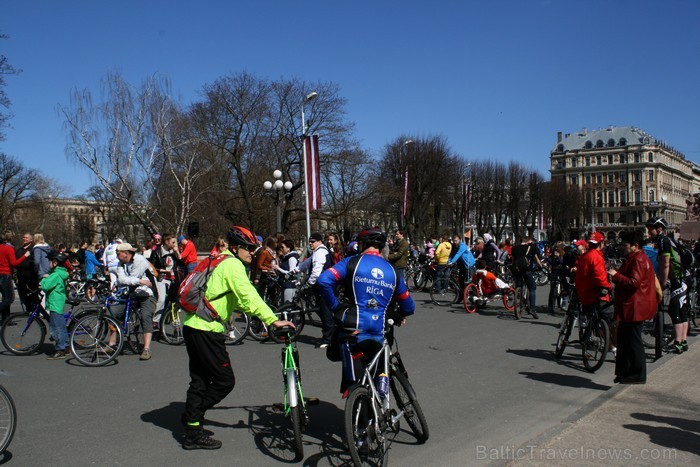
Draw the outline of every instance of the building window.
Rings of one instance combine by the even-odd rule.
[[[614,191],[609,191],[608,194],[608,206],[613,207],[615,204],[615,195]]]
[[[591,192],[587,192],[586,195],[586,206],[592,206],[592,196]]]
[[[647,180],[651,181],[654,181],[654,172],[653,170],[649,170],[649,179]]]
[[[598,140],[596,143],[596,148],[603,148],[604,146],[604,144],[602,140]]]
[[[608,172],[607,175],[607,182],[609,183],[613,183],[614,181],[614,173],[612,172]]]
[[[614,162],[614,158],[613,154],[610,154],[606,157],[608,157],[608,164],[613,164]]]
[[[625,172],[619,172],[618,177],[619,182],[624,183],[626,183],[626,176]]]
[[[603,183],[603,175],[602,173],[598,173],[596,175],[598,185]]]
[[[627,155],[625,154],[620,154],[620,163],[622,164],[626,164],[627,162]]]
[[[609,139],[607,143],[608,148],[609,147],[613,147],[615,146],[615,142],[614,139]]]
[[[608,215],[608,222],[612,224],[613,223],[615,223],[615,213],[611,212],[609,212]]]
[[[592,143],[589,139],[589,141],[586,141],[585,145],[585,149],[592,149]]]
[[[637,182],[641,182],[642,173],[641,170],[637,170],[635,171],[634,172],[634,181]]]
[[[620,190],[620,204],[621,206],[625,206],[627,203],[627,192],[626,190],[622,190],[621,192]]]
[[[655,200],[655,192],[652,188],[652,190],[649,190],[649,202],[654,202]]]
[[[597,215],[597,222],[598,224],[602,224],[603,222],[603,214],[602,212],[598,212]]]
[[[599,207],[603,207],[603,194],[602,192],[598,192],[596,195],[596,206]]]
[[[654,154],[651,152],[649,152],[648,155],[649,162],[652,163],[654,162]]]
[[[588,168],[591,164],[591,160],[590,156],[586,156],[585,159],[585,164]]]
[[[571,183],[575,185],[578,185],[578,175],[574,174],[575,175],[571,175]]]
[[[577,157],[572,157],[571,160],[571,167],[577,167]]]
[[[596,161],[597,165],[602,165],[602,157],[601,155],[597,155],[596,157]]]
[[[565,168],[565,159],[558,159],[557,162],[557,169],[561,169]]]
[[[621,138],[619,141],[619,146],[626,146],[627,144],[627,142],[625,138]]]
[[[557,152],[562,152],[564,151],[564,147],[563,144],[558,144],[557,147]]]
[[[640,204],[642,200],[641,199],[641,190],[635,190],[634,195],[635,199],[635,203]]]
[[[627,215],[625,211],[619,213],[619,222],[622,224],[627,224]]]
[[[588,173],[585,177],[585,183],[588,185],[592,184],[591,183],[591,175],[589,174]]]
[[[634,161],[635,163],[639,163],[641,158],[640,157],[640,153],[636,152],[635,154],[634,152]]]

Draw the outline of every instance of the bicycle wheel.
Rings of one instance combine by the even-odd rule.
[[[610,341],[609,328],[606,322],[601,319],[593,319],[585,332],[581,343],[582,347],[582,354],[584,366],[588,372],[596,372],[603,364],[608,351]]]
[[[268,329],[266,324],[262,322],[259,318],[255,317],[249,317],[248,335],[250,335],[254,340],[259,341],[265,341],[269,338],[269,334]]]
[[[8,391],[0,384],[0,455],[6,450],[13,438],[17,423],[17,414],[14,402]]]
[[[294,334],[291,340],[295,340],[301,332],[305,324],[305,315],[302,309],[293,303],[287,303],[281,307],[274,313],[281,320],[286,320],[292,322],[295,326]],[[271,333],[270,337],[277,343],[284,343],[284,340],[278,337],[276,333]]]
[[[182,310],[174,303],[172,303],[167,311],[162,312],[159,326],[163,340],[170,345],[180,345],[184,343],[183,328],[183,317]]]
[[[76,323],[76,325],[70,336],[70,346],[72,355],[83,365],[93,367],[102,366],[114,360],[119,354],[123,346],[123,339],[120,325],[115,319],[98,313],[87,316]],[[110,333],[116,333],[116,348],[109,347]]]
[[[641,334],[643,343],[646,348],[653,349],[655,348],[657,327],[657,315],[653,318],[643,322]],[[674,328],[668,313],[664,310],[660,310],[656,313],[663,313],[663,333],[662,344],[664,347],[670,345],[674,339]]]
[[[242,341],[249,333],[249,328],[250,318],[246,313],[238,311],[234,311],[226,325],[227,328],[226,333],[226,344],[236,344]]]
[[[378,423],[373,419],[372,396],[366,387],[356,386],[351,391],[345,403],[344,419],[345,439],[353,462],[356,466],[369,465],[386,465],[388,461],[388,451],[384,434],[377,431]]]
[[[567,345],[573,329],[574,319],[573,314],[567,313],[564,319],[561,323],[555,350],[555,355],[556,359],[560,359]]]
[[[523,287],[519,287],[515,289],[514,296],[514,302],[513,311],[516,319],[520,319],[524,316],[525,297],[523,297]]]
[[[3,324],[0,337],[6,349],[13,354],[18,355],[28,355],[36,352],[43,343],[47,332],[46,325],[43,320],[33,313],[28,315],[20,312],[10,314]]]
[[[471,283],[466,286],[464,290],[463,303],[466,313],[473,313],[477,311],[478,305],[478,301],[480,298],[480,293],[478,288],[476,284]]]
[[[399,372],[392,372],[390,383],[391,390],[398,406],[404,413],[404,417],[416,437],[418,442],[422,444],[429,438],[429,429],[424,415],[414,390],[408,379],[404,375]]]
[[[134,354],[138,354],[140,355],[143,350],[143,339],[140,318],[140,313],[133,311],[129,315],[129,319],[127,325],[127,330],[125,336],[125,343]]]
[[[420,285],[423,280],[424,273],[422,269],[417,270],[406,272],[405,279],[408,288],[410,292],[416,292],[422,290]]]
[[[431,288],[430,296],[433,303],[439,306],[448,306],[458,301],[460,291],[457,282],[450,278],[447,289],[437,291]]]
[[[504,289],[503,296],[502,298],[504,307],[507,311],[513,311],[515,302],[515,290],[511,288],[506,288],[508,289]]]

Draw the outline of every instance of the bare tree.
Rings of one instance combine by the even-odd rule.
[[[9,62],[4,54],[0,54],[0,108],[4,108],[6,111],[0,111],[0,141],[4,141],[6,137],[3,129],[7,127],[8,122],[12,115],[9,111],[11,104],[11,102],[5,90],[7,84],[5,78],[6,75],[14,75],[19,73],[22,71],[13,67]],[[0,34],[0,40],[5,40],[10,37],[4,34]]]
[[[28,198],[44,185],[48,184],[48,181],[41,176],[37,170],[25,168],[22,163],[4,153],[0,153],[0,225],[15,225],[16,220],[11,215],[14,211],[17,203]]]

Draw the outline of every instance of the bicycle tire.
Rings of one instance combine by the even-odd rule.
[[[0,333],[0,337],[4,346],[10,353],[20,356],[30,355],[38,350],[44,342],[47,331],[46,324],[38,315],[27,314],[20,312],[10,314],[3,324]]]
[[[512,288],[507,288],[503,293],[502,299],[504,307],[507,311],[513,311],[515,302],[515,290]]]
[[[516,287],[515,292],[513,312],[516,319],[522,319],[524,312],[524,306],[523,287]]]
[[[131,351],[132,353],[140,355],[143,350],[143,333],[141,329],[140,313],[132,310],[129,315],[129,319],[126,327],[127,331],[124,337],[124,341]]]
[[[170,345],[181,345],[184,343],[183,326],[183,312],[174,302],[170,306],[168,311],[164,311],[161,316],[159,326],[163,340]]]
[[[258,317],[249,317],[248,335],[257,341],[263,342],[269,339],[269,332],[266,324],[262,322]]]
[[[375,424],[370,422],[372,411],[372,395],[365,386],[356,386],[351,389],[345,404],[344,417],[345,438],[354,466],[373,465],[387,465],[388,459],[388,451],[383,433],[376,433]]]
[[[4,386],[0,385],[0,455],[5,452],[12,440],[17,426],[17,413],[15,404],[10,394]]]
[[[654,349],[656,344],[656,315],[651,319],[643,322],[641,334],[643,343],[646,348]],[[675,336],[673,325],[667,312],[661,309],[656,312],[659,313],[664,313],[664,325],[663,340],[662,344],[664,347],[670,345],[673,341]]]
[[[466,313],[473,313],[477,311],[478,307],[477,301],[479,300],[480,296],[479,290],[476,284],[470,283],[465,287],[463,297],[463,303]]]
[[[106,365],[117,358],[121,351],[124,344],[121,326],[114,318],[97,313],[86,317],[78,322],[70,336],[70,347],[72,356],[82,364],[91,367],[97,367]],[[111,332],[116,332],[116,348],[109,350],[109,340]]]
[[[609,328],[607,323],[601,319],[595,319],[588,325],[588,329],[585,332],[581,342],[583,363],[587,371],[594,372],[598,370],[603,364],[609,348],[610,340]]]
[[[567,313],[561,325],[555,349],[555,358],[560,359],[567,345],[573,329],[574,318],[573,314]]]
[[[429,437],[429,430],[427,422],[414,390],[408,379],[401,372],[392,372],[391,376],[390,385],[394,397],[399,408],[404,411],[404,417],[416,438],[419,444],[425,443]]]
[[[236,310],[235,309],[226,325],[226,344],[238,344],[249,334],[250,318],[246,313]]]
[[[275,312],[275,314],[280,320],[286,320],[292,322],[295,326],[295,330],[291,340],[296,340],[300,334],[304,327],[306,318],[304,311],[293,303],[286,303]],[[269,336],[277,343],[284,343],[284,339],[277,336],[273,331]]]
[[[457,282],[452,279],[450,279],[448,283],[448,287],[443,291],[439,292],[431,288],[430,295],[431,299],[433,303],[439,306],[448,306],[453,304],[457,302],[460,294],[459,286],[458,286]]]
[[[549,283],[549,278],[546,272],[542,270],[540,270],[533,272],[533,273],[535,280],[537,286],[540,286],[545,285]]]

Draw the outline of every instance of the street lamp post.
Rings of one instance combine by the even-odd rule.
[[[291,190],[293,186],[291,181],[282,182],[282,173],[280,170],[276,170],[272,173],[275,179],[275,182],[265,181],[263,185],[267,195],[273,198],[276,209],[276,233],[282,233],[282,222],[281,203],[280,203],[282,196],[291,197]]]
[[[468,179],[466,175],[467,170],[471,168],[471,163],[468,163],[463,166],[462,175],[462,201],[464,209],[464,214],[462,217],[462,229],[461,238],[463,242],[466,231],[467,224],[469,221],[469,213],[468,198],[470,195],[469,191],[467,188],[466,183],[468,183]]]
[[[304,173],[304,180],[307,180],[308,169],[305,151],[305,139],[308,129],[306,125],[304,106],[307,102],[314,100],[318,95],[318,93],[314,91],[306,95],[306,96],[302,103],[301,108],[302,138],[302,149]],[[304,201],[306,218],[307,238],[309,238],[311,234],[310,219],[310,215],[308,193],[309,188],[306,181],[304,187],[305,195],[305,199]]]

